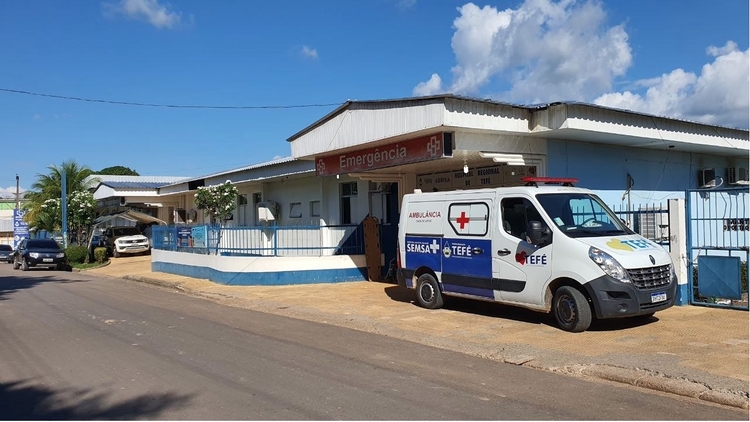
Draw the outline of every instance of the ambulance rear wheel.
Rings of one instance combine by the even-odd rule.
[[[555,292],[553,302],[552,310],[559,327],[565,331],[572,332],[582,332],[590,327],[592,320],[592,315],[591,308],[586,298],[581,292],[574,288],[569,286],[561,286]]]
[[[417,300],[422,307],[430,309],[437,309],[443,307],[444,301],[437,282],[431,274],[427,273],[420,276],[417,281]]]

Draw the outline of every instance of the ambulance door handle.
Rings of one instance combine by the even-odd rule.
[[[478,255],[483,253],[483,249],[482,249],[478,247],[474,247],[472,250],[472,254],[474,255]]]
[[[510,254],[512,252],[506,248],[507,249],[498,250],[497,253],[500,256],[505,256]]]

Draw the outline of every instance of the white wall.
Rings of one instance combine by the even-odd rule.
[[[310,202],[320,200],[321,196],[321,179],[314,176],[297,179],[288,179],[277,182],[267,183],[263,185],[263,201],[275,201],[280,207],[280,216],[277,216],[277,225],[291,226],[292,225],[300,225],[307,226],[320,224],[320,218],[311,216],[310,209]],[[292,203],[300,203],[301,218],[290,218],[290,209]]]
[[[108,186],[104,185],[99,185],[97,189],[94,191],[93,195],[94,199],[98,200],[100,199],[109,198],[115,196],[115,192],[114,189]]]
[[[240,210],[239,199],[237,202],[237,206],[234,210],[232,220],[225,221],[225,227],[250,227],[255,226],[256,216],[256,211],[253,204],[253,194],[258,193],[262,194],[262,184],[258,183],[241,183],[243,184],[236,184],[238,195],[247,195],[247,204],[244,208],[244,210]],[[193,199],[190,207],[195,207]]]
[[[280,205],[280,217],[277,221],[277,225],[294,226],[341,225],[340,196],[341,184],[356,182],[358,194],[352,204],[352,224],[358,224],[369,214],[369,182],[343,175],[323,177],[310,176],[267,183],[243,183],[237,185],[238,194],[246,194],[248,198],[246,221],[246,227],[255,226],[255,212],[252,202],[252,193],[261,193],[263,201],[274,201]],[[162,196],[157,200],[164,205],[159,211],[159,218],[169,222],[169,207],[176,209],[183,208],[188,212],[195,207],[194,191]],[[225,227],[241,227],[238,207],[233,210],[233,219],[225,222]],[[301,218],[290,218],[291,203],[301,203]],[[320,201],[320,216],[311,216],[311,201]],[[197,210],[197,218],[194,223],[208,223],[208,217],[203,211]]]

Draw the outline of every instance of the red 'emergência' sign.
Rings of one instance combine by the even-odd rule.
[[[343,153],[335,155],[316,158],[316,175],[322,176],[377,169],[437,159],[445,156],[444,145],[444,133],[438,133],[418,138],[403,141],[381,146]]]

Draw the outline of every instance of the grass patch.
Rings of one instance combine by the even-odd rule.
[[[97,262],[91,263],[72,263],[70,264],[72,268],[81,270],[92,269],[101,267],[105,266],[109,264],[109,261],[105,261],[104,263],[95,263]]]

